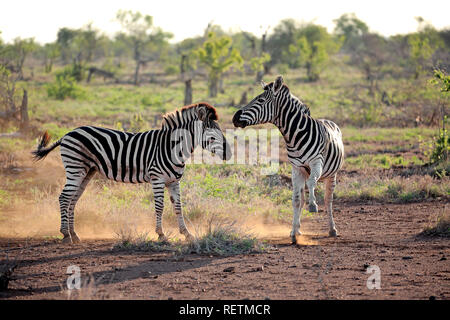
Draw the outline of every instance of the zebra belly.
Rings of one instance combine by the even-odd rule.
[[[332,141],[329,146],[327,152],[323,158],[323,164],[322,168],[323,170],[321,176],[319,180],[322,180],[331,176],[335,174],[339,171],[343,164],[343,149],[339,143],[335,141]],[[306,170],[309,176],[310,170],[310,163],[320,157],[320,155],[316,155],[315,157],[304,162],[301,161],[297,153],[292,154],[288,152],[288,157],[291,164],[296,167],[302,167]]]

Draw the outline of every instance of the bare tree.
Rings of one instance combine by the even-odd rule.
[[[27,91],[23,88],[23,94],[21,104],[19,105],[19,98],[17,93],[16,84],[20,76],[13,77],[10,71],[0,64],[0,119],[8,122],[11,121],[18,121],[20,126],[20,131],[26,131],[28,127],[29,123],[28,110],[28,96]]]

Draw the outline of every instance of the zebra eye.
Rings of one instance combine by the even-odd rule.
[[[259,103],[263,103],[265,100],[266,99],[260,98],[257,100]]]

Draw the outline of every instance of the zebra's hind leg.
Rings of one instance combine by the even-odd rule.
[[[292,166],[292,178],[293,188],[292,203],[294,212],[293,217],[293,222],[291,234],[290,233],[292,243],[295,244],[297,241],[297,236],[301,235],[300,228],[300,217],[305,201],[305,181],[306,173],[303,168],[299,168]]]
[[[322,173],[323,165],[322,160],[318,159],[318,160],[311,162],[310,166],[311,172],[309,177],[306,183],[308,187],[309,193],[309,211],[312,212],[318,212],[318,211],[315,194],[315,189],[317,182],[319,179]]]
[[[84,179],[81,183],[77,191],[70,204],[68,213],[69,219],[69,231],[72,243],[78,243],[81,241],[80,240],[74,229],[74,209],[76,205],[77,202],[85,190],[87,185],[95,174],[96,170],[92,167],[88,172]]]
[[[324,200],[327,212],[328,212],[329,218],[329,235],[333,237],[335,237],[338,235],[337,231],[333,217],[332,206],[333,198],[333,194],[336,183],[336,175],[333,175],[333,176],[327,179],[326,178],[325,187],[325,191]]]
[[[154,181],[152,181],[152,187],[154,195],[155,203],[156,225],[156,230],[155,230],[159,237],[160,242],[161,241],[167,241],[167,237],[165,235],[163,231],[162,224],[162,216],[164,208],[164,191],[165,183],[161,181],[157,180]]]
[[[180,191],[179,181],[172,183],[168,185],[168,189],[170,194],[170,199],[173,205],[177,218],[179,226],[179,231],[185,236],[188,241],[190,241],[194,240],[194,238],[187,228],[185,224],[184,218],[182,213],[182,209]]]

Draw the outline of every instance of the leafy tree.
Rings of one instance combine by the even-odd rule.
[[[180,79],[184,82],[185,86],[184,95],[184,105],[188,105],[192,103],[193,99],[193,95],[192,80],[195,78],[199,60],[197,51],[203,44],[206,39],[202,36],[196,36],[198,37],[187,38],[176,44],[175,49],[176,55],[176,59],[179,59],[179,65]],[[209,25],[207,29],[210,29],[210,25]]]
[[[276,64],[282,63],[287,64],[291,67],[297,67],[298,60],[293,61],[291,55],[289,55],[289,46],[295,43],[298,39],[298,31],[301,26],[298,22],[293,19],[286,19],[281,21],[274,29],[271,35],[267,39],[266,48],[271,57],[271,61],[266,64],[266,74],[270,69],[270,68]]]
[[[33,38],[22,39],[18,37],[14,39],[12,44],[6,45],[3,51],[3,57],[5,61],[4,63],[14,72],[17,73],[18,77],[17,80],[23,80],[23,67],[26,59],[29,55],[31,53],[37,49],[37,45]]]
[[[430,46],[429,39],[423,37],[419,34],[414,34],[408,38],[408,42],[410,46],[410,61],[414,67],[415,70],[414,77],[416,80],[422,72],[424,68],[430,60],[435,50]]]
[[[52,72],[53,64],[56,58],[60,56],[60,48],[57,43],[46,43],[41,50],[43,55],[44,61],[44,69],[46,73]]]
[[[243,62],[243,60],[238,50],[232,47],[232,42],[231,38],[227,36],[217,37],[213,31],[208,34],[208,39],[204,42],[203,46],[196,51],[200,62],[208,68],[208,79],[209,97],[216,97],[218,92],[218,85],[222,74],[234,65],[240,66]]]
[[[75,29],[72,29],[64,27],[65,28],[60,28],[57,33],[57,38],[56,43],[59,45],[62,59],[64,64],[65,64],[69,63],[72,59],[71,45],[76,36],[78,35],[79,31]]]
[[[424,69],[431,68],[433,55],[437,49],[443,45],[442,40],[435,28],[431,24],[426,22],[422,17],[416,17],[418,24],[418,32],[413,34],[408,37],[408,42],[410,49],[409,61],[414,68],[414,78],[416,79],[423,73]]]
[[[378,80],[383,78],[388,70],[386,66],[388,58],[388,43],[386,39],[374,33],[366,33],[361,38],[361,42],[358,48],[351,53],[351,58],[349,62],[361,70],[365,76],[366,79],[369,83],[369,95],[374,97],[378,84]]]
[[[337,19],[333,20],[336,25],[334,31],[335,35],[343,39],[343,43],[342,48],[347,51],[351,51],[357,47],[361,37],[369,32],[368,26],[362,20],[358,19],[354,13],[347,13],[342,15]]]
[[[264,73],[264,65],[269,62],[271,58],[270,54],[266,53],[262,53],[261,56],[254,57],[250,59],[250,66],[252,70],[256,73],[256,82],[260,82],[262,80]]]
[[[159,47],[166,43],[167,39],[173,35],[164,32],[159,28],[155,28],[153,25],[153,18],[149,15],[144,15],[139,12],[134,12],[130,10],[126,11],[121,10],[117,13],[116,17],[122,26],[125,33],[122,37],[123,40],[129,41],[133,49],[133,58],[136,64],[134,76],[134,84],[139,85],[139,73],[141,65],[147,62],[149,59],[144,57],[144,53],[145,49],[151,47],[150,50],[157,52]]]
[[[19,120],[20,126],[20,131],[27,129],[29,120],[28,115],[28,98],[27,91],[23,88],[23,92],[22,101],[19,106],[19,100],[18,91],[16,87],[16,83],[18,79],[17,76],[13,76],[10,70],[9,70],[0,62],[0,119],[8,121],[15,120]]]
[[[81,54],[84,54],[84,61],[89,62],[93,61],[95,51],[100,44],[100,38],[99,31],[93,28],[90,22],[88,25],[78,31],[78,33],[75,38],[75,42]]]
[[[289,46],[289,51],[285,55],[289,55],[289,61],[295,66],[301,66],[306,68],[307,72],[307,77],[309,81],[315,81],[319,79],[320,74],[326,65],[329,59],[329,54],[336,52],[339,47],[339,43],[335,41],[328,33],[324,27],[312,24],[308,24],[300,28],[297,32],[298,40]]]

